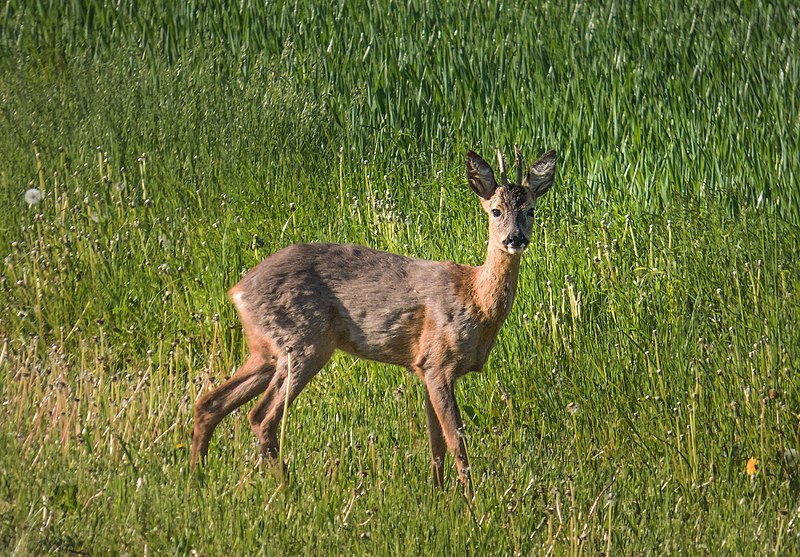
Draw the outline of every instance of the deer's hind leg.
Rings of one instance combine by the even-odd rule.
[[[233,376],[217,388],[205,394],[196,401],[194,407],[194,421],[192,441],[191,467],[194,468],[200,460],[206,457],[210,440],[214,430],[221,420],[230,413],[266,389],[273,377],[275,370],[275,362],[271,355],[256,352],[235,372]]]
[[[288,402],[290,406],[306,385],[322,368],[333,354],[334,346],[322,343],[316,343],[293,349],[291,356],[291,369],[289,369],[289,357],[284,353],[278,360],[276,371],[265,393],[253,408],[248,417],[252,429],[259,441],[261,455],[271,460],[279,467],[286,464],[278,462],[279,450],[278,432],[287,400],[287,388],[288,390]],[[287,376],[291,377],[287,386]]]

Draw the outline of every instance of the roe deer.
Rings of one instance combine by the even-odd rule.
[[[517,183],[508,183],[503,155],[497,152],[501,183],[497,184],[491,166],[472,150],[466,156],[467,179],[489,217],[489,240],[485,263],[478,268],[449,262],[420,260],[355,245],[322,244],[295,244],[280,250],[251,270],[228,292],[239,313],[249,345],[250,357],[225,383],[201,397],[195,402],[191,462],[192,467],[206,457],[213,430],[225,416],[263,391],[264,395],[248,414],[249,422],[260,443],[261,455],[274,460],[281,469],[286,464],[278,461],[278,430],[286,403],[291,403],[338,349],[358,357],[401,366],[413,371],[424,383],[434,483],[443,486],[445,448],[453,454],[461,481],[471,490],[461,417],[454,394],[455,380],[469,372],[481,370],[515,299],[521,256],[530,242],[536,202],[553,184],[556,162],[555,150],[542,155],[525,173],[520,152],[516,149]],[[292,364],[290,384],[286,385],[288,351]]]

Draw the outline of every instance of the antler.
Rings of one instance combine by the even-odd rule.
[[[524,168],[524,164],[521,153],[518,147],[515,144],[514,148],[515,152],[515,160],[517,168],[517,172],[516,185],[521,186],[522,184]]]
[[[509,186],[507,177],[505,160],[500,149],[498,147],[497,151],[497,155],[498,165],[501,176],[501,186]]]

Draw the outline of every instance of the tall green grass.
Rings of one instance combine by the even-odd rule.
[[[202,554],[549,554],[797,554],[799,425],[797,170],[797,10],[792,4],[608,3],[602,6],[511,3],[276,3],[223,7],[201,3],[110,4],[79,2],[7,2],[0,11],[0,334],[0,552],[18,555],[55,553]],[[357,242],[409,255],[479,264],[484,254],[485,218],[463,178],[463,152],[472,147],[485,154],[518,143],[529,158],[552,146],[561,153],[556,186],[541,202],[535,242],[524,259],[518,300],[483,373],[466,376],[457,387],[475,475],[476,499],[465,502],[450,469],[443,493],[431,486],[421,385],[402,370],[338,355],[302,394],[288,416],[289,486],[257,466],[257,449],[242,408],[222,423],[213,439],[209,464],[200,475],[187,471],[192,401],[231,373],[246,357],[245,341],[225,292],[248,268],[284,245],[302,241]],[[32,187],[43,196],[29,207],[23,195]]]
[[[661,210],[680,198],[699,203],[721,196],[732,213],[742,206],[776,205],[783,216],[798,220],[798,184],[793,155],[798,152],[798,8],[792,3],[682,3],[608,2],[600,5],[430,1],[309,3],[285,2],[220,5],[203,2],[104,3],[85,1],[7,2],[2,15],[0,42],[63,71],[75,57],[119,63],[129,57],[143,58],[154,71],[146,79],[160,79],[162,64],[196,75],[216,58],[215,76],[235,95],[237,81],[264,81],[263,59],[290,88],[299,87],[328,108],[332,126],[343,133],[330,148],[341,147],[390,169],[409,164],[416,173],[430,171],[442,161],[450,168],[467,146],[523,145],[527,150],[555,144],[570,163],[576,191],[570,202],[576,209],[600,200],[629,198],[650,210]]]

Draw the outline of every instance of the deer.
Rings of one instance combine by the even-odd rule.
[[[286,464],[279,453],[278,430],[287,408],[338,349],[362,359],[405,367],[422,381],[434,485],[443,489],[446,451],[452,454],[460,482],[473,493],[462,419],[453,389],[457,380],[469,372],[481,372],[516,297],[521,257],[530,243],[537,201],[553,184],[556,165],[555,149],[543,154],[526,170],[519,149],[515,147],[517,172],[516,183],[509,183],[503,153],[496,150],[501,182],[497,183],[491,166],[471,149],[466,156],[467,180],[489,218],[486,259],[481,266],[467,266],[448,261],[422,260],[351,244],[312,243],[288,245],[252,268],[228,293],[239,314],[249,349],[249,359],[227,380],[195,401],[190,468],[206,460],[213,431],[224,417],[259,394],[263,394],[247,415],[258,442],[262,459],[273,462],[285,473]]]

